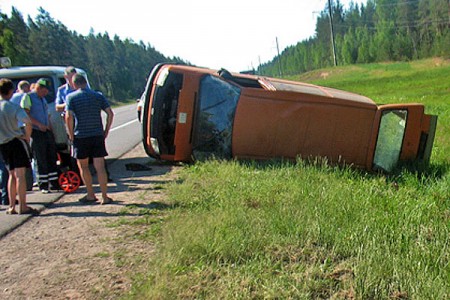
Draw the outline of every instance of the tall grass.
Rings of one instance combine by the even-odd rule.
[[[242,298],[313,298],[346,297],[363,299],[395,297],[399,295],[414,299],[444,299],[450,297],[449,204],[448,178],[418,178],[414,174],[404,173],[394,181],[383,177],[365,174],[346,168],[332,168],[323,164],[283,163],[256,164],[231,161],[199,163],[184,170],[181,184],[171,187],[171,198],[177,208],[163,230],[163,238],[158,254],[150,266],[148,288],[142,292],[145,297],[166,299],[181,298],[229,299]]]
[[[430,109],[439,114],[439,138],[436,144],[441,150],[433,153],[433,165],[424,174],[403,170],[391,176],[375,175],[345,167],[333,167],[322,161],[292,163],[280,161],[264,162],[210,161],[185,167],[181,172],[180,180],[169,187],[170,203],[173,208],[169,218],[163,225],[155,257],[149,263],[147,280],[136,286],[131,296],[142,299],[167,299],[184,298],[207,299],[258,299],[262,298],[297,299],[450,299],[450,176],[448,168],[448,142],[450,138],[447,94],[441,100],[430,92]],[[329,80],[336,87],[364,85],[360,83],[361,77],[368,76],[365,90],[373,89],[372,93],[390,101],[400,95],[385,86],[392,80],[384,81],[385,73],[375,74],[380,66],[348,67],[352,74]],[[414,66],[400,64],[396,67],[390,66],[392,72],[409,72]],[[417,75],[415,79],[420,86],[426,80]],[[406,84],[399,80],[398,87]]]

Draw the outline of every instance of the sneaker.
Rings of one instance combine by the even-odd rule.
[[[42,189],[41,192],[42,194],[46,194],[51,193],[50,190],[44,189]]]

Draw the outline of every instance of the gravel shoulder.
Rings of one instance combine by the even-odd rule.
[[[145,229],[134,226],[110,226],[124,219],[132,220],[143,216],[126,209],[130,207],[148,208],[153,204],[163,203],[165,195],[162,186],[168,182],[174,180],[177,167],[151,164],[141,145],[138,146],[108,167],[114,182],[108,185],[110,195],[114,200],[113,204],[106,205],[78,203],[78,199],[85,194],[85,188],[81,187],[74,194],[67,194],[41,212],[40,216],[34,217],[2,238],[0,244],[2,255],[0,262],[0,299],[115,299],[130,291],[132,276],[145,270],[145,263],[139,263],[152,255],[154,247],[151,242],[134,238],[137,233]],[[130,164],[136,164],[150,166],[151,170],[129,171],[125,166]]]

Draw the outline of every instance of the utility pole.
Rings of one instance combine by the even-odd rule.
[[[257,74],[260,75],[261,75],[261,58],[259,54],[258,59],[259,63],[258,67],[258,71]]]
[[[328,0],[329,10],[330,29],[331,33],[331,38],[333,54],[334,62],[334,66],[337,66],[336,50],[334,37],[334,33],[333,20],[332,13],[331,0]]]
[[[278,56],[279,70],[279,76],[282,77],[282,73],[281,58],[279,50],[278,39],[276,36],[276,43]]]

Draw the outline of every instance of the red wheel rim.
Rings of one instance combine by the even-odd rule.
[[[81,183],[81,179],[79,175],[76,172],[72,171],[67,171],[62,173],[59,177],[58,181],[60,186],[65,192],[70,193],[76,191],[79,187]]]

